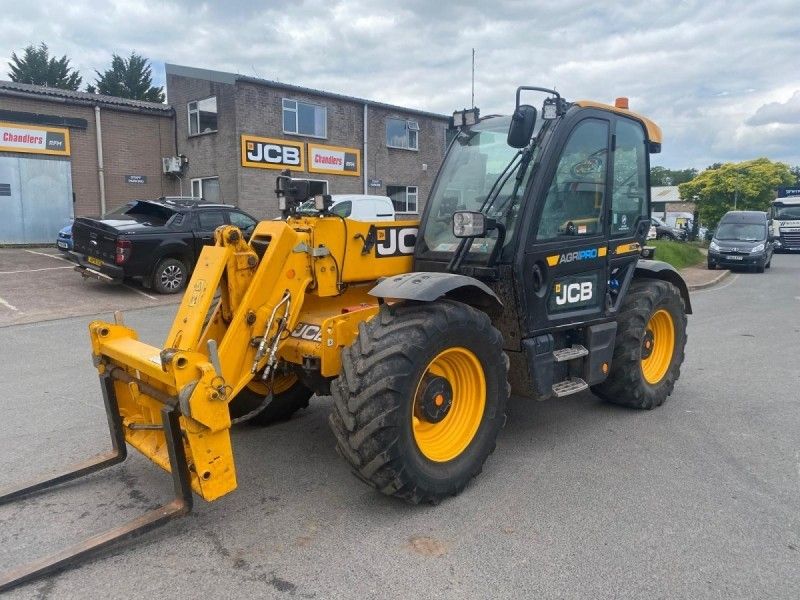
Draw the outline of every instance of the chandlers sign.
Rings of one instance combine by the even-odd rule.
[[[304,159],[304,144],[300,142],[260,137],[241,134],[241,166],[270,169],[278,169],[305,170]]]
[[[70,143],[69,132],[68,128],[48,127],[0,122],[0,151],[70,156]]]
[[[355,176],[360,176],[360,149],[321,145],[308,143],[308,172]]]

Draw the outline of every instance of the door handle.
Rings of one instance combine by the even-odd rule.
[[[541,268],[539,264],[535,264],[532,269],[532,286],[534,293],[538,292],[541,288],[544,282],[544,275]]]

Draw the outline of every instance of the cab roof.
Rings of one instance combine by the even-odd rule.
[[[647,131],[648,141],[658,144],[662,144],[662,130],[657,124],[647,117],[626,109],[603,103],[590,100],[579,100],[573,103],[581,108],[596,108],[635,118],[643,123]]]

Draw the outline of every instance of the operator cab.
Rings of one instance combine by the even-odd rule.
[[[520,87],[513,116],[489,116],[470,126],[462,126],[449,148],[421,220],[414,270],[458,273],[480,279],[492,288],[504,305],[504,314],[520,324],[503,331],[506,340],[525,338],[555,326],[612,319],[637,267],[650,224],[649,153],[661,151],[661,131],[655,123],[627,109],[627,99],[618,99],[615,106],[589,101],[566,102],[557,92],[543,88]],[[521,92],[535,92],[547,95],[540,110],[520,102]],[[502,283],[513,277],[513,287]]]

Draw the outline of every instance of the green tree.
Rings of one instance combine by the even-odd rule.
[[[30,45],[25,48],[21,57],[12,51],[11,60],[8,64],[9,68],[9,76],[12,82],[40,85],[71,90],[78,90],[82,81],[81,77],[78,72],[69,66],[70,62],[66,55],[59,58],[49,56],[48,46],[42,41],[39,46]]]
[[[738,163],[726,163],[718,166],[713,165],[689,182],[679,185],[680,197],[687,200],[696,199],[700,219],[705,226],[715,228],[721,217],[729,210],[767,210],[771,201],[775,196],[775,191],[778,187],[791,184],[796,180],[786,163],[773,162],[765,157]]]
[[[690,181],[697,176],[698,170],[693,168],[689,169],[674,170],[659,166],[651,167],[650,174],[651,186],[673,186]]]
[[[132,52],[129,58],[125,59],[115,54],[112,55],[111,67],[102,73],[96,71],[98,77],[93,85],[86,86],[88,92],[138,100],[162,103],[165,98],[163,87],[155,87],[152,83],[152,71],[147,58]]]

